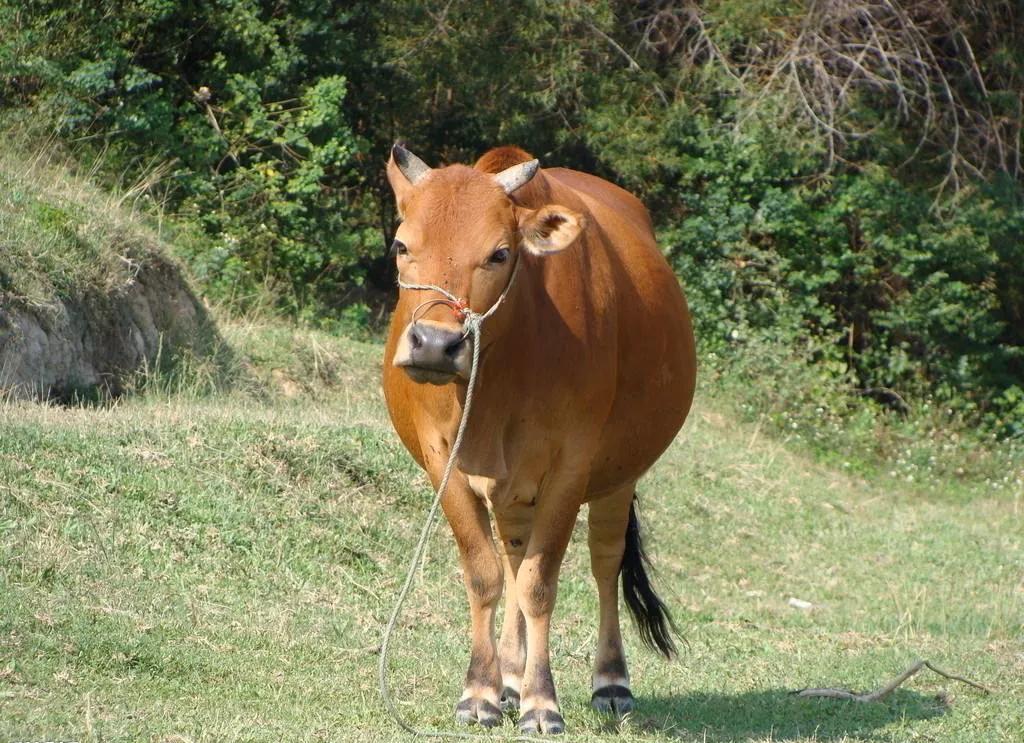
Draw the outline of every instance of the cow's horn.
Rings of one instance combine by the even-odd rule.
[[[426,174],[430,172],[431,168],[418,157],[401,145],[397,143],[392,147],[392,156],[399,169],[402,173],[412,185],[416,185]]]
[[[503,189],[506,194],[511,194],[521,187],[528,183],[535,175],[539,166],[539,161],[536,159],[514,165],[502,171],[494,176],[495,181]]]

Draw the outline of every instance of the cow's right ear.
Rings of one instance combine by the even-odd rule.
[[[549,205],[537,210],[521,210],[518,217],[519,230],[522,246],[529,252],[535,255],[547,255],[562,251],[574,244],[580,236],[585,226],[585,216],[560,205]]]

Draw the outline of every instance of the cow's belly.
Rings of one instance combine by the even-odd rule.
[[[660,352],[647,357],[642,363],[624,364],[620,367],[620,379],[615,401],[602,433],[592,465],[587,500],[601,497],[639,479],[654,463],[671,443],[685,421],[692,402],[696,375],[695,350],[688,315],[683,314],[674,324],[663,323],[661,338],[652,338],[646,342],[661,346]]]

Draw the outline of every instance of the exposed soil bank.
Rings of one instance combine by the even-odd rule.
[[[130,377],[140,369],[189,350],[201,354],[212,348],[217,334],[205,310],[190,289],[179,269],[164,257],[155,253],[146,255],[141,263],[132,264],[128,279],[105,295],[98,292],[80,297],[57,299],[45,304],[32,304],[0,293],[0,391],[16,398],[63,399],[99,391],[116,395],[122,393]]]

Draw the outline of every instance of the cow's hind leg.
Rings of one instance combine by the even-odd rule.
[[[633,489],[631,488],[591,503],[590,518],[590,543],[593,571],[598,583],[601,613],[598,645],[593,680],[594,687],[592,702],[596,709],[622,714],[632,708],[633,704],[622,646],[618,615],[617,577],[621,575],[625,603],[633,617],[643,643],[670,660],[676,651],[673,637],[677,631],[666,606],[654,589],[647,573],[648,559],[642,543]]]
[[[495,611],[502,592],[502,567],[494,549],[487,510],[483,502],[460,480],[453,478],[441,505],[451,526],[458,546],[465,585],[469,601],[471,620],[471,655],[462,696],[455,707],[456,721],[462,724],[479,724],[485,727],[493,727],[501,722],[500,697],[501,683],[494,632]]]
[[[631,484],[626,488],[590,503],[588,519],[589,531],[588,536],[592,572],[596,581],[600,604],[599,629],[592,680],[592,706],[599,711],[614,713],[621,716],[634,707],[620,627],[618,591],[619,576],[626,544],[626,534],[635,485]]]

